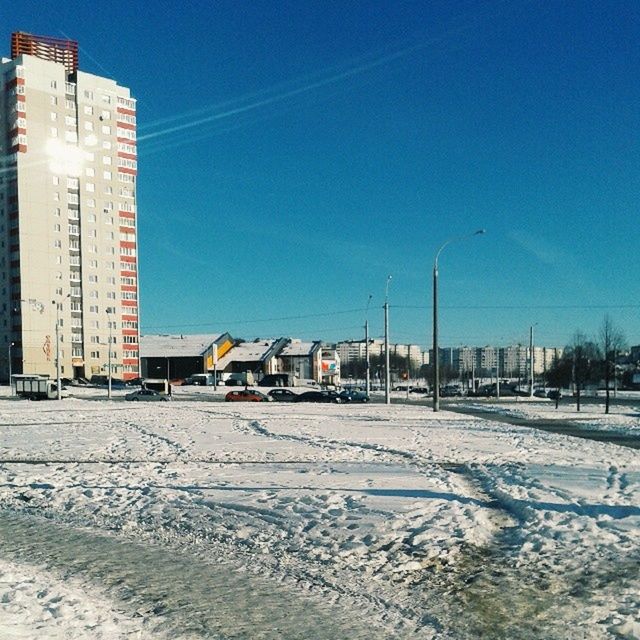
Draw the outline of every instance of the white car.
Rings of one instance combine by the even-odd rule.
[[[125,400],[130,401],[168,401],[171,399],[169,395],[162,394],[150,389],[142,389],[125,395]]]

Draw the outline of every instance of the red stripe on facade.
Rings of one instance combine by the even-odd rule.
[[[137,125],[126,122],[118,120],[116,125],[124,129],[135,130]]]
[[[137,300],[130,300],[124,299],[126,300],[121,300],[121,304],[124,306],[136,306],[137,308]]]
[[[121,285],[121,291],[133,292],[137,292],[137,286],[133,285]]]
[[[131,109],[119,106],[117,108],[117,113],[121,113],[134,116],[136,115],[136,111]]]
[[[137,176],[137,171],[136,169],[132,169],[125,167],[118,167],[118,172],[127,174]]]
[[[127,241],[121,240],[120,243],[120,247],[123,248],[132,248],[132,249],[136,247],[136,245],[135,241]]]
[[[137,153],[131,153],[120,151],[118,151],[117,154],[118,157],[124,158],[132,160],[136,160],[137,158]]]

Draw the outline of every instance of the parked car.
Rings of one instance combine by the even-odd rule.
[[[440,394],[441,397],[461,397],[463,394],[462,390],[459,386],[455,385],[446,385],[441,389]]]
[[[553,389],[548,392],[547,395],[548,398],[554,400],[563,398],[562,397],[562,393],[560,389]]]
[[[161,394],[151,389],[141,389],[136,391],[129,393],[125,395],[125,400],[130,401],[168,401],[172,398],[170,396],[165,394]]]
[[[334,391],[309,391],[298,395],[296,402],[330,403],[343,403],[344,401],[340,394]]]
[[[351,390],[346,390],[342,391],[339,395],[345,402],[354,402],[366,403],[370,401],[370,397],[365,391],[361,391],[353,389]]]
[[[538,398],[547,398],[548,396],[547,391],[544,389],[535,389],[533,395]]]
[[[298,398],[298,394],[293,392],[288,389],[280,388],[270,390],[267,395],[271,397],[273,400],[283,402],[295,402]]]
[[[225,396],[225,401],[230,402],[236,402],[240,401],[249,402],[265,402],[272,401],[273,398],[258,391],[250,389],[243,390],[236,390],[228,392]]]
[[[429,393],[429,389],[425,387],[410,387],[409,391],[410,393],[421,394],[425,394],[425,395]]]

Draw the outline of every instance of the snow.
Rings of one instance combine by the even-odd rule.
[[[596,404],[590,402],[582,404],[581,411],[577,412],[575,398],[563,398],[556,409],[555,402],[526,400],[496,403],[487,402],[467,405],[489,412],[536,420],[567,421],[585,429],[608,431],[625,434],[635,434],[640,436],[640,398],[636,395],[637,403],[616,404],[612,401],[609,414],[606,414],[604,400]]]
[[[290,615],[272,635],[253,631],[245,637],[297,637],[306,617],[295,611],[317,611],[322,622],[309,637],[448,638],[502,637],[517,638],[640,638],[640,455],[637,450],[464,416],[414,405],[227,404],[216,399],[209,389],[178,389],[172,403],[124,403],[119,395],[109,404],[101,390],[72,390],[76,397],[46,404],[0,398],[0,637],[30,638],[51,637],[143,637],[165,620],[182,626],[188,618],[200,631],[168,637],[215,637],[228,631],[216,617],[230,604],[217,600],[219,611],[201,605],[198,584],[215,578],[216,572],[238,567],[246,580],[264,580],[272,597],[260,599],[267,619],[284,608]],[[199,572],[186,593],[172,589],[186,571]],[[69,565],[66,542],[91,558]],[[338,611],[356,626],[348,631],[320,631],[341,623]],[[630,417],[618,412],[606,418],[598,414],[600,424],[615,424]],[[144,566],[136,567],[134,545],[150,552]],[[122,581],[137,585],[135,597],[121,594]],[[552,410],[528,404],[529,416]],[[162,580],[162,589],[151,590],[154,571]],[[130,559],[125,567],[117,566],[117,556]],[[366,619],[364,630],[354,621]]]

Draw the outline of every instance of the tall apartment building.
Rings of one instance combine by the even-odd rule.
[[[106,371],[110,350],[114,376],[126,379],[139,376],[138,289],[136,203],[136,103],[129,90],[110,79],[79,71],[77,42],[15,32],[11,44],[11,57],[0,60],[0,257],[0,371],[6,380],[10,361],[12,373],[39,373],[55,375],[57,350],[63,377],[86,377]]]

